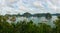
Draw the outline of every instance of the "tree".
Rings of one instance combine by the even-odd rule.
[[[37,27],[35,24],[34,25],[32,19],[31,21],[27,23],[26,28],[26,32],[29,33],[39,33],[35,30],[37,30],[36,26]]]
[[[0,22],[2,22],[2,16],[0,16]]]
[[[39,33],[51,33],[52,32],[52,28],[48,25],[44,23],[40,23],[39,26],[39,31],[38,29]]]
[[[16,17],[14,15],[10,20],[10,21],[15,22],[16,21]]]
[[[60,16],[57,16],[58,19],[60,19]]]
[[[60,33],[60,16],[57,16],[58,19],[54,22],[56,26],[56,33]]]

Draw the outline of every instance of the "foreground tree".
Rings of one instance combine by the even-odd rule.
[[[56,17],[59,18],[55,21],[56,29],[56,33],[60,33],[60,16]]]
[[[16,17],[14,15],[10,20],[10,21],[15,22],[16,21]]]
[[[38,29],[39,33],[52,33],[52,28],[48,25],[44,23],[40,23],[39,26],[39,31]]]

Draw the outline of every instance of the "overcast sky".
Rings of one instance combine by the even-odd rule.
[[[46,12],[51,13],[60,13],[60,0],[0,0],[0,14],[7,14],[5,13],[9,14],[13,14],[22,13],[20,14],[27,12],[34,14],[35,13],[48,13]]]

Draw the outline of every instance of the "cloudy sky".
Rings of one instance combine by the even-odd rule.
[[[27,12],[34,14],[35,13],[48,13],[46,12],[51,13],[60,13],[60,0],[0,0],[0,14],[7,14],[5,13],[9,14],[13,14],[22,13],[20,14]]]

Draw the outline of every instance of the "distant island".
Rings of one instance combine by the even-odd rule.
[[[60,16],[60,14],[59,13],[55,14],[45,13],[40,13],[32,14],[27,12],[21,15],[20,13],[11,15],[9,14],[4,15],[7,16],[14,16],[19,17],[17,16],[24,17],[39,17],[46,16],[46,14],[50,14],[52,16]]]

